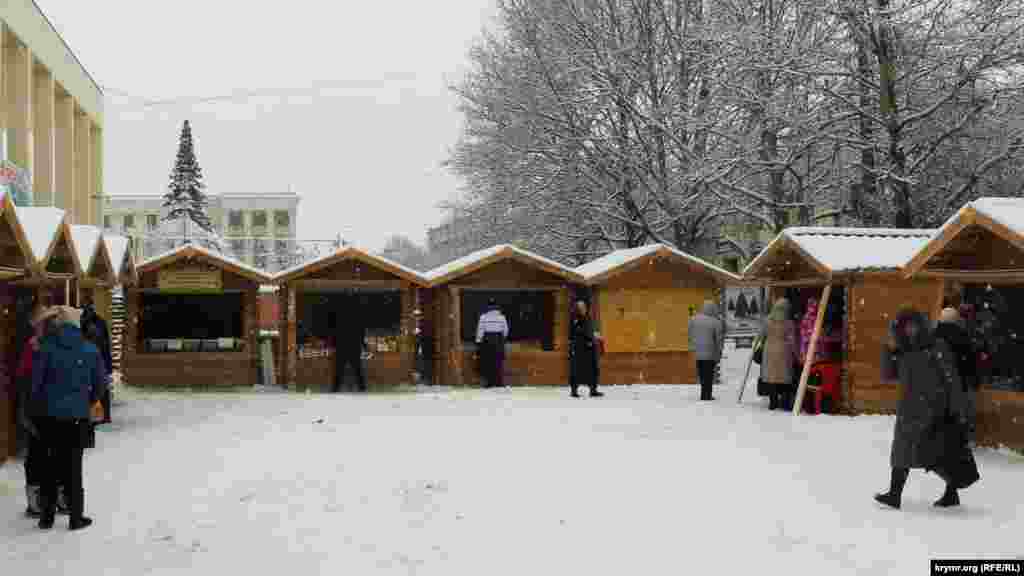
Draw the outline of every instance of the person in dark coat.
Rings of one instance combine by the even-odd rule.
[[[100,353],[96,346],[84,340],[81,330],[81,311],[62,305],[55,319],[56,331],[43,339],[32,373],[33,384],[31,396],[33,425],[37,429],[46,454],[42,478],[39,528],[52,529],[56,512],[57,486],[60,479],[64,479],[70,512],[69,529],[79,530],[92,524],[92,520],[84,515],[84,490],[82,480],[83,441],[91,424],[91,404],[98,401],[104,392],[105,376]]]
[[[494,299],[489,299],[487,311],[478,319],[475,341],[480,351],[479,357],[480,373],[486,382],[485,387],[503,387],[505,345],[509,332],[509,327],[507,319]]]
[[[601,397],[605,395],[597,389],[600,372],[599,361],[599,343],[585,302],[577,301],[571,328],[570,357],[570,385],[572,397],[579,397],[578,388],[581,384],[589,387],[591,397]]]
[[[343,316],[340,311],[336,311],[335,318],[335,380],[332,392],[340,392],[344,379],[345,367],[350,364],[354,371],[357,384],[357,390],[361,392],[368,391],[363,366],[363,354],[366,350],[366,328],[361,308],[355,299],[351,298],[348,304],[345,308],[347,313]]]
[[[104,415],[103,423],[111,423],[111,395],[110,386],[113,370],[110,333],[107,322],[97,314],[94,304],[90,298],[84,306],[82,316],[82,330],[97,347],[104,362],[104,367],[107,381],[104,394],[101,399]]]
[[[933,470],[941,463],[943,447],[936,439],[938,428],[946,425],[948,414],[957,419],[963,419],[963,397],[955,355],[947,342],[936,338],[925,315],[910,308],[902,309],[890,327],[890,333],[882,358],[882,380],[887,381],[898,380],[902,387],[902,395],[898,407],[890,458],[891,480],[889,492],[875,495],[876,502],[900,509],[902,492],[911,468]],[[934,504],[939,507],[958,505],[959,500],[956,490],[948,482],[944,495]]]
[[[696,359],[696,366],[701,389],[701,401],[712,401],[712,390],[717,365],[721,357],[724,345],[725,328],[724,324],[718,317],[717,307],[713,301],[706,300],[700,313],[689,319],[688,330],[689,349]]]
[[[50,320],[57,310],[40,307],[34,311],[30,322],[33,332],[23,349],[16,371],[18,416],[19,425],[25,432],[27,440],[24,462],[27,501],[26,516],[36,518],[41,515],[40,496],[42,481],[42,465],[45,460],[44,448],[39,438],[39,433],[29,416],[30,412],[29,406],[32,388],[32,371],[39,355],[40,343],[50,330]]]

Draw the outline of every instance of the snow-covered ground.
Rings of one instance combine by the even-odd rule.
[[[0,562],[4,574],[371,574],[925,574],[931,557],[1019,557],[1024,549],[1024,458],[1004,452],[978,451],[983,481],[963,493],[963,509],[939,512],[929,505],[942,491],[938,478],[912,472],[902,511],[880,510],[870,496],[887,485],[892,417],[800,417],[767,412],[751,387],[743,405],[737,405],[735,384],[741,378],[746,354],[731,353],[726,370],[730,384],[716,389],[716,402],[699,403],[697,387],[614,387],[604,399],[570,399],[564,389],[432,390],[388,395],[188,394],[126,394],[114,428],[102,431],[86,459],[87,510],[97,523],[81,533],[68,533],[62,518],[53,532],[41,533],[23,516],[22,470],[19,464],[0,467]]]

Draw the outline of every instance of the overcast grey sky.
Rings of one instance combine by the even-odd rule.
[[[453,196],[459,183],[439,166],[458,137],[461,118],[447,87],[465,71],[467,50],[493,16],[492,0],[454,0],[430,1],[292,0],[287,3],[244,0],[178,0],[174,2],[109,0],[36,0],[99,84],[108,88],[105,112],[105,189],[108,194],[163,194],[174,158],[181,122],[188,117],[192,123],[198,158],[210,192],[278,192],[292,186],[301,196],[297,234],[302,238],[330,239],[339,231],[354,243],[376,251],[393,232],[424,242],[426,229],[442,219],[436,204]],[[197,96],[219,96],[252,90],[279,94],[212,103],[193,102],[145,108],[139,98],[158,100]]]

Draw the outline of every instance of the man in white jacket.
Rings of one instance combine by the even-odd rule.
[[[480,355],[480,369],[481,375],[487,382],[486,387],[503,387],[503,371],[505,344],[509,331],[508,321],[501,311],[495,300],[491,299],[488,303],[488,309],[479,319],[476,334],[476,341]]]

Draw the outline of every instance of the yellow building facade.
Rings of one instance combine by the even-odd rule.
[[[31,175],[35,206],[52,206],[65,210],[74,224],[101,225],[103,209],[103,95],[101,89],[33,0],[5,0],[0,6],[0,134],[5,159],[28,171]]]

